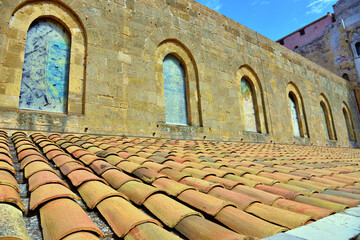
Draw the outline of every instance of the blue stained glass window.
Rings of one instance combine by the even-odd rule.
[[[165,96],[165,105],[166,119],[166,123],[175,124],[188,125],[187,103],[186,96],[185,72],[181,62],[177,58],[172,55],[167,55],[163,61],[164,88]]]
[[[65,113],[67,109],[68,83],[70,56],[70,37],[68,32],[65,28],[55,21],[50,19],[40,19],[34,21],[28,30],[22,78],[19,103],[19,108]]]

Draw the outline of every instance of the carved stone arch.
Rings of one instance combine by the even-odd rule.
[[[240,96],[241,94],[241,82],[244,77],[248,81],[252,88],[254,101],[255,114],[256,118],[257,132],[262,133],[268,133],[268,125],[266,117],[266,113],[263,93],[263,89],[258,76],[254,70],[248,65],[244,65],[239,68],[236,74],[236,81],[238,85]],[[243,108],[243,101],[242,96],[239,98],[240,104],[240,116],[246,116]],[[240,122],[241,128],[245,130],[246,126],[245,119],[242,117]]]
[[[300,134],[301,137],[310,138],[309,133],[306,115],[305,109],[302,96],[297,86],[294,82],[289,82],[287,86],[287,98],[291,94],[293,97],[295,101],[297,114],[298,114],[298,118]]]
[[[342,109],[344,116],[344,118],[346,125],[350,141],[356,141],[356,135],[354,129],[353,121],[352,119],[352,115],[347,103],[345,102],[344,101],[342,105]]]
[[[188,124],[194,126],[202,126],[201,104],[200,101],[199,87],[197,65],[187,47],[179,41],[175,39],[168,39],[161,42],[157,48],[155,54],[155,76],[158,96],[160,96],[159,103],[163,108],[164,116],[163,120],[165,123],[165,106],[164,85],[163,62],[166,56],[171,55],[175,56],[181,63],[184,69],[185,73],[186,92],[187,108],[188,120]]]
[[[22,77],[22,70],[25,54],[26,38],[29,27],[36,20],[42,18],[53,19],[67,29],[70,35],[71,41],[70,56],[69,79],[67,114],[84,114],[85,73],[86,65],[86,48],[87,42],[85,29],[79,17],[66,5],[59,1],[47,1],[39,0],[37,1],[25,1],[16,8],[13,13],[9,23],[9,32],[7,40],[7,51],[5,54],[4,68],[8,71],[14,71],[17,73],[10,86],[12,90],[11,95],[13,100],[11,104],[5,104],[8,107],[18,108],[20,88]],[[11,47],[17,44],[17,47]]]
[[[159,28],[155,31],[151,33],[147,39],[145,39],[143,54],[143,57],[150,59],[154,59],[157,57],[153,54],[163,42],[169,41],[173,41],[178,43],[185,49],[186,49],[189,55],[193,60],[193,62],[198,64],[201,63],[201,58],[199,55],[198,47],[198,43],[188,36],[188,34],[176,28],[168,27],[169,28],[163,27],[164,28]]]
[[[334,124],[333,117],[330,104],[327,97],[322,93],[321,92],[319,99],[320,106],[320,111],[323,111],[326,127],[325,125],[324,128],[327,128],[329,140],[337,140],[337,137]]]

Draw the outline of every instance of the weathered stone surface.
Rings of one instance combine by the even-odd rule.
[[[351,146],[342,111],[343,101],[349,106],[356,134],[359,140],[360,121],[353,90],[348,82],[308,60],[247,28],[191,0],[176,0],[166,1],[160,0],[114,1],[96,0],[31,1],[19,8],[12,17],[13,11],[24,1],[18,0],[7,1],[1,7],[0,40],[6,42],[0,44],[0,106],[1,110],[0,127],[34,130],[81,132],[87,127],[89,133],[105,133],[193,139],[248,141],[323,145]],[[72,42],[70,66],[68,114],[52,114],[18,109],[18,104],[25,47],[26,30],[32,19],[42,14],[60,19],[71,33]],[[165,53],[180,57],[187,72],[189,126],[175,126],[166,124],[162,66],[162,61]],[[251,72],[250,81],[257,81],[255,88],[257,102],[259,133],[246,132],[242,111],[240,82],[244,66]],[[290,82],[297,87],[302,98],[303,108],[301,117],[307,137],[294,138],[287,87]],[[321,92],[328,98],[331,109],[337,140],[329,142],[322,131],[323,125],[319,100]]]

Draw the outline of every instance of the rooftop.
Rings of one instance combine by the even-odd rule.
[[[279,233],[290,235],[297,228],[318,223],[332,215],[352,209],[360,204],[360,149],[230,142],[188,141],[150,138],[89,136],[33,133],[17,132],[12,133],[3,131],[0,135],[0,212],[2,216],[0,223],[0,237],[12,237],[16,239],[110,239],[248,239],[266,238]]]

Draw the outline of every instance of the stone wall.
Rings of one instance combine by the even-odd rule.
[[[192,0],[85,0],[39,1],[0,0],[0,108],[0,127],[33,130],[72,132],[83,132],[86,127],[88,133],[218,140],[310,144],[319,145],[350,146],[342,109],[344,101],[349,107],[356,135],[359,140],[360,121],[355,99],[350,83],[282,46]],[[42,16],[53,18],[67,27],[71,33],[72,41],[71,49],[68,110],[66,114],[41,112],[19,109],[18,105],[27,28],[31,24],[30,20]],[[189,126],[172,125],[165,123],[165,104],[162,62],[167,53],[179,57],[186,70]],[[240,81],[245,76],[251,80],[255,91],[258,132],[246,132],[242,111]],[[301,115],[304,137],[294,137],[288,92],[289,84],[298,90],[301,105]],[[326,140],[320,104],[322,95],[327,97],[330,107],[337,140]]]

